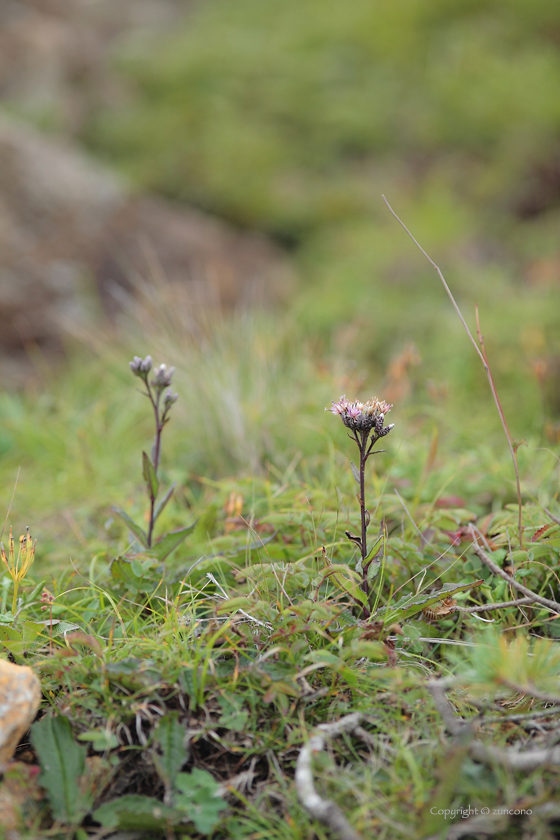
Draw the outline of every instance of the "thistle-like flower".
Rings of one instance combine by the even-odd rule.
[[[14,584],[14,588],[12,612],[15,614],[17,603],[17,595],[20,582],[24,579],[28,571],[34,560],[36,543],[38,541],[33,542],[30,532],[27,526],[25,535],[20,535],[18,552],[16,557],[14,549],[14,541],[12,533],[12,528],[10,528],[7,553],[2,543],[0,543],[0,556],[9,573],[12,578]]]
[[[365,403],[358,401],[349,401],[343,395],[338,402],[332,402],[332,408],[324,409],[340,416],[345,426],[356,432],[374,432],[377,438],[383,437],[390,432],[394,424],[384,427],[383,423],[386,414],[392,409],[392,405],[373,397]]]

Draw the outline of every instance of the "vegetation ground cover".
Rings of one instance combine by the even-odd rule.
[[[0,637],[5,657],[33,666],[41,676],[45,702],[3,785],[19,787],[25,837],[101,837],[127,830],[145,836],[324,838],[332,835],[301,803],[294,775],[299,754],[316,726],[361,714],[361,729],[333,738],[312,763],[319,794],[337,804],[361,836],[442,836],[451,826],[477,836],[477,824],[464,819],[460,809],[477,808],[478,829],[499,837],[552,837],[559,810],[555,753],[559,668],[555,611],[537,603],[477,613],[465,609],[515,600],[520,595],[487,568],[474,549],[471,525],[495,563],[537,595],[556,602],[559,589],[558,448],[533,434],[518,451],[523,491],[524,546],[519,545],[513,468],[487,393],[461,427],[441,405],[405,397],[390,412],[395,425],[382,454],[369,461],[366,488],[373,542],[379,537],[370,582],[371,620],[365,621],[360,605],[359,550],[343,533],[359,529],[360,513],[350,461],[356,455],[339,419],[323,410],[343,393],[367,396],[377,388],[361,366],[341,357],[326,357],[282,317],[226,319],[195,340],[158,327],[146,333],[146,313],[139,309],[124,341],[97,340],[97,349],[75,348],[67,371],[47,377],[35,391],[2,397],[3,457],[1,467],[7,508],[18,466],[22,469],[9,519],[17,530],[27,523],[38,540],[36,560],[20,587],[21,602],[13,614],[11,578],[3,575]],[[161,494],[174,480],[178,487],[157,522],[156,536],[195,526],[163,562],[113,510],[118,507],[144,530],[148,524],[141,451],[150,452],[153,420],[127,364],[134,351],[152,349],[156,361],[178,362],[173,386],[180,395],[162,439]],[[476,730],[452,735],[429,686],[438,677],[445,680],[456,713],[477,721]],[[528,755],[544,748],[548,757],[527,772],[499,755],[508,746]],[[36,780],[29,770],[54,753],[61,758]],[[436,613],[451,590],[457,609]],[[233,345],[239,352],[234,374],[230,361]]]

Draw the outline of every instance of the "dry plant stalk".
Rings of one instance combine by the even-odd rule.
[[[384,195],[382,197],[389,210],[418,248],[434,268],[438,274],[447,293],[482,363],[486,373],[494,400],[507,441],[513,463],[516,478],[518,505],[518,530],[520,549],[524,549],[522,514],[521,486],[515,446],[508,427],[493,378],[487,357],[482,336],[480,330],[478,315],[478,308],[476,309],[477,331],[482,351],[479,347],[468,326],[440,269],[419,243],[391,206]]]

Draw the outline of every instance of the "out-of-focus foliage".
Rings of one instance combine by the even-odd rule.
[[[141,48],[128,57],[126,66],[140,94],[117,118],[113,112],[98,123],[94,138],[118,155],[142,182],[176,197],[193,200],[239,222],[298,240],[324,225],[379,212],[378,187],[395,183],[406,189],[411,181],[433,192],[445,184],[451,195],[479,209],[487,209],[532,212],[530,179],[557,153],[560,130],[560,101],[557,94],[560,77],[560,8],[553,0],[537,0],[529,5],[518,0],[395,0],[357,0],[344,6],[334,0],[274,0],[270,2],[214,0],[200,4],[175,36],[150,51]],[[441,208],[447,235],[456,233],[464,219]],[[545,205],[555,197],[540,196]]]
[[[98,111],[86,130],[89,144],[120,165],[137,183],[215,212],[239,224],[271,233],[292,246],[303,281],[296,311],[307,330],[322,332],[337,349],[365,360],[378,371],[412,338],[418,345],[428,377],[451,385],[458,380],[470,406],[486,386],[476,359],[459,350],[458,323],[431,268],[416,251],[381,202],[385,193],[430,253],[441,264],[469,315],[478,301],[491,360],[500,357],[502,389],[529,389],[531,359],[558,351],[558,308],[554,303],[560,275],[557,234],[560,217],[560,48],[560,6],[552,0],[409,0],[358,0],[346,5],[333,0],[236,0],[209,0],[195,5],[172,37],[128,45],[118,59],[130,92],[127,100]],[[535,419],[535,400],[513,406],[524,423],[514,433],[522,436]]]

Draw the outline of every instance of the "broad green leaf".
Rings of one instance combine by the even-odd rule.
[[[179,773],[176,779],[176,787],[179,792],[175,794],[173,801],[175,806],[183,811],[186,817],[193,822],[197,830],[203,834],[208,834],[213,830],[220,820],[220,811],[227,807],[226,803],[217,795],[218,785],[208,771],[194,768],[191,773]]]
[[[115,514],[124,522],[132,533],[146,549],[148,546],[147,535],[141,527],[135,523],[129,515],[119,508],[113,506],[112,509]]]
[[[385,625],[401,622],[416,614],[425,608],[433,605],[457,593],[476,587],[483,583],[483,579],[462,584],[445,584],[442,589],[434,593],[426,594],[415,596],[406,596],[398,601],[397,603],[381,609],[375,613],[375,618],[383,618]]]
[[[174,482],[167,491],[163,497],[157,505],[155,509],[154,516],[154,523],[158,518],[171,498],[174,492],[176,486],[176,482]]]
[[[169,823],[174,824],[180,821],[181,815],[155,798],[138,795],[126,795],[102,805],[93,812],[92,817],[105,828],[115,828],[125,830],[149,830],[167,829]]]
[[[0,643],[14,655],[20,656],[37,644],[42,640],[38,638],[43,633],[49,634],[45,629],[45,624],[27,621],[22,623],[15,628],[4,625],[0,625]]]
[[[168,557],[194,529],[197,521],[195,520],[190,526],[170,532],[161,538],[156,544],[151,547],[150,551],[158,560],[162,561]]]
[[[143,464],[143,476],[148,490],[149,498],[155,500],[157,496],[159,488],[159,482],[153,465],[149,457],[146,452],[142,452]]]
[[[187,751],[184,746],[185,731],[174,715],[167,715],[161,719],[154,733],[154,740],[161,748],[162,754],[153,753],[153,758],[157,771],[167,790],[171,789],[177,775],[187,758]]]
[[[77,822],[89,808],[89,803],[79,790],[79,780],[84,771],[87,748],[78,746],[73,738],[71,726],[67,717],[61,716],[53,717],[47,716],[31,726],[31,742],[39,758],[42,770],[39,780],[40,784],[46,789],[54,817],[67,822]]]

